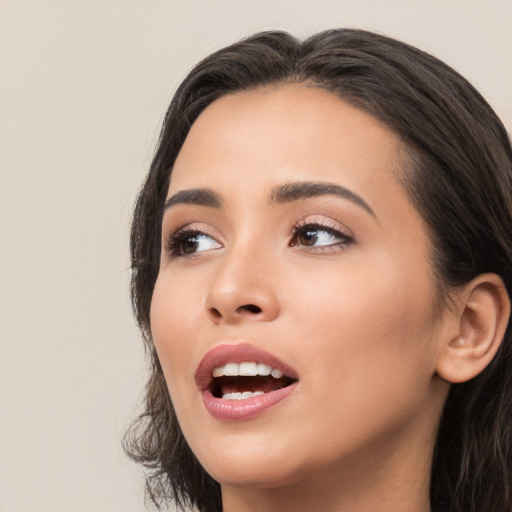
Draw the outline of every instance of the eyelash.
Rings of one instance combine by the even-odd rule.
[[[167,250],[169,254],[173,257],[188,257],[192,256],[196,253],[194,252],[188,254],[183,252],[183,245],[185,241],[189,240],[193,237],[205,236],[214,239],[210,235],[202,231],[195,229],[181,228],[170,236],[167,242]]]
[[[305,234],[309,231],[323,232],[327,233],[333,237],[339,239],[339,242],[322,246],[309,246],[305,244],[301,244],[305,247],[310,247],[310,250],[319,252],[344,249],[354,243],[354,238],[345,233],[342,232],[338,227],[318,222],[303,221],[292,228],[292,238],[290,244],[293,247],[299,245],[298,239],[301,234]]]
[[[292,234],[289,246],[294,247],[301,245],[312,251],[323,252],[344,249],[354,243],[354,239],[350,236],[344,233],[334,226],[316,222],[311,222],[303,221],[291,228]],[[171,257],[175,258],[182,257],[193,257],[197,252],[185,253],[183,245],[186,241],[194,237],[207,237],[218,243],[212,236],[203,231],[196,229],[181,228],[170,236],[167,242],[166,247],[167,251]],[[339,240],[339,242],[316,247],[304,244],[300,244],[298,240],[300,236],[309,232],[324,232]]]

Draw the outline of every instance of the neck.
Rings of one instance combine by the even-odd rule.
[[[356,482],[351,478],[346,481],[335,484],[331,482],[310,482],[306,484],[270,489],[242,489],[222,487],[223,507],[223,512],[309,512],[313,510],[322,510],[322,512],[366,512],[370,511],[387,512],[430,512],[429,491],[428,482],[407,478],[403,479],[398,486],[381,485],[379,481]]]
[[[270,488],[247,488],[222,485],[223,512],[309,512],[313,510],[322,510],[322,512],[430,512],[429,488],[433,442],[426,448],[425,443],[411,443],[405,451],[390,443],[388,452],[378,454],[370,449],[366,454],[359,453],[340,463],[339,467],[331,467],[324,471],[304,471],[309,476],[302,478],[298,475],[285,485],[274,485]]]

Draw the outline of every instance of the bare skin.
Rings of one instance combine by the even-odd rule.
[[[189,445],[210,475],[221,484],[224,512],[322,511],[329,512],[428,512],[431,459],[437,425],[450,384],[436,372],[448,339],[454,338],[455,316],[436,307],[436,286],[432,278],[428,235],[422,220],[398,180],[400,141],[388,128],[325,91],[304,86],[288,85],[272,89],[224,96],[208,107],[193,125],[173,169],[168,198],[184,191],[209,189],[217,201],[177,201],[165,210],[162,233],[162,259],[151,308],[152,333],[179,422]],[[298,371],[298,384],[290,396],[248,420],[220,420],[209,413],[194,379],[199,363],[213,347],[246,343],[267,351]],[[311,191],[278,201],[275,193],[291,183],[331,184],[349,193],[327,192],[312,196]]]

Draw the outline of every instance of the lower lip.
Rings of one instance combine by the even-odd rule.
[[[257,417],[289,396],[297,388],[297,383],[293,383],[287,387],[261,395],[245,399],[237,400],[225,400],[214,397],[209,390],[204,390],[202,393],[203,402],[210,415],[219,420],[226,421],[240,421],[249,420]]]

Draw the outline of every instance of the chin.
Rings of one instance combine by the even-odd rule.
[[[284,442],[286,438],[281,435],[279,440],[266,438],[264,434],[250,434],[246,431],[238,435],[220,436],[205,442],[200,443],[204,449],[197,449],[192,442],[192,448],[199,461],[209,475],[221,485],[226,486],[253,489],[269,488],[289,485],[299,480],[305,476],[305,467],[311,468],[311,464],[305,464],[293,457],[298,451]]]
[[[204,466],[212,478],[222,486],[227,487],[234,487],[254,490],[276,488],[289,486],[297,483],[304,479],[306,471],[282,465],[274,460],[267,461],[263,460],[252,463],[245,458],[235,465],[226,464],[225,460],[222,464],[213,463],[210,468],[205,464]]]

